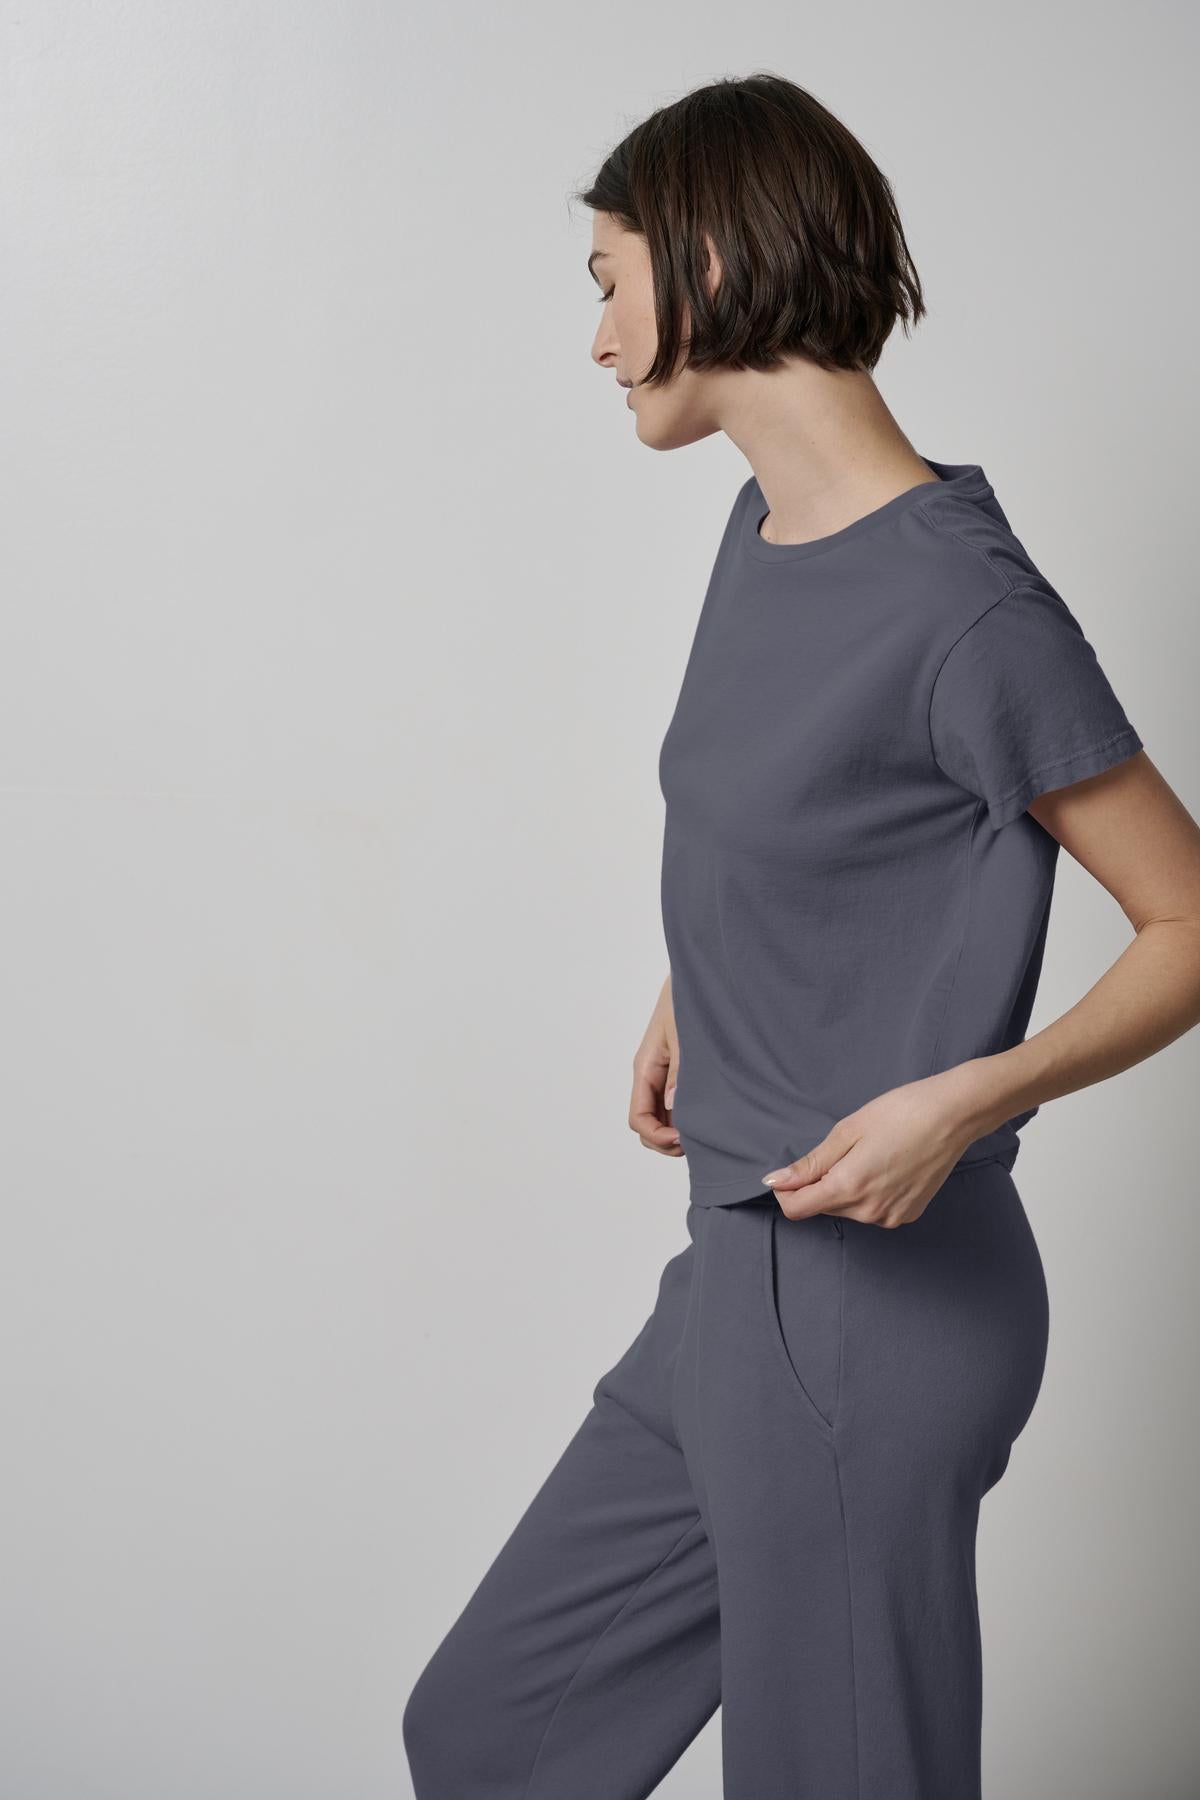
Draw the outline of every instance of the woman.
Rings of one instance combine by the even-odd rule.
[[[415,1686],[403,1724],[418,1800],[629,1800],[648,1795],[720,1703],[725,1795],[740,1800],[969,1800],[980,1795],[981,1655],[975,1581],[977,1513],[1036,1402],[1047,1348],[1048,1303],[1040,1255],[1011,1173],[1021,1128],[1044,1102],[1109,1077],[1173,1040],[1200,1018],[1200,830],[1156,770],[1075,618],[1015,537],[981,466],[918,456],[871,379],[890,328],[925,311],[888,183],[855,139],[810,96],[784,80],[762,75],[709,85],[651,116],[616,148],[587,192],[603,311],[592,355],[626,390],[641,442],[665,450],[724,430],[752,465],[729,514],[659,763],[666,813],[661,896],[670,970],[636,1059],[630,1123],[647,1149],[689,1164],[688,1244],[664,1268],[652,1316],[596,1387],[591,1409]],[[1130,918],[1134,940],[1077,1006],[1026,1042],[1060,845],[1101,881]]]

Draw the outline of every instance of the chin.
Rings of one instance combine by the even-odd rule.
[[[703,424],[678,418],[670,419],[655,419],[648,410],[635,415],[636,430],[639,441],[649,448],[660,451],[676,449],[698,442],[714,433],[718,427],[708,424]]]

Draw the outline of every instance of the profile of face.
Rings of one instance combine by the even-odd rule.
[[[639,233],[627,231],[611,214],[596,212],[593,216],[593,238],[588,267],[600,288],[604,308],[590,354],[597,364],[612,371],[625,392],[626,404],[635,416],[638,439],[651,448],[666,450],[696,442],[721,428],[715,411],[724,372],[678,369],[662,386],[647,387],[641,383],[653,359],[658,344],[651,263],[646,239]],[[714,280],[719,273],[714,251],[710,250]],[[690,322],[684,318],[685,335]]]

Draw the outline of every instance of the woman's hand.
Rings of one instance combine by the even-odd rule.
[[[635,1055],[632,1090],[628,1120],[630,1128],[637,1133],[643,1146],[669,1156],[682,1156],[683,1152],[678,1132],[670,1121],[679,1056],[669,974],[656,1003],[644,1036]]]
[[[998,1121],[983,1119],[980,1085],[970,1062],[944,1072],[885,1091],[839,1121],[819,1144],[791,1165],[764,1176],[789,1219],[830,1213],[889,1229],[918,1219],[968,1144]]]

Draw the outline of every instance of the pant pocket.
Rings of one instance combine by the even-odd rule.
[[[828,1436],[836,1424],[842,1365],[845,1257],[844,1237],[838,1222],[826,1214],[791,1221],[773,1201],[765,1210],[763,1238],[763,1289],[767,1331],[790,1387],[820,1429]]]

